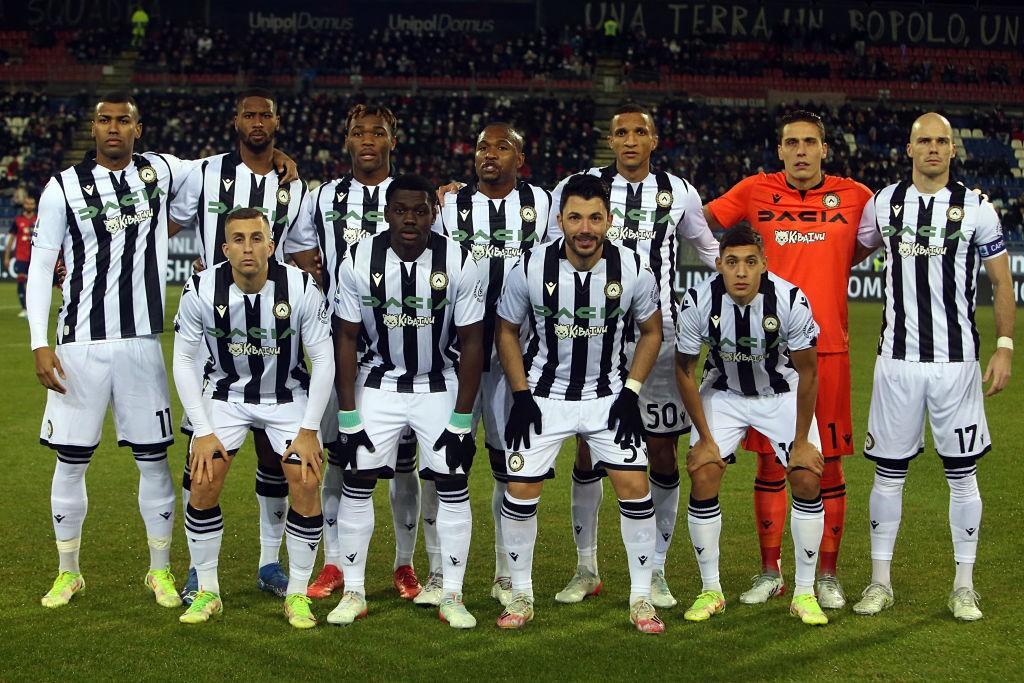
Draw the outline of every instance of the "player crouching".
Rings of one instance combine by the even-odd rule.
[[[284,614],[295,628],[312,628],[316,623],[306,592],[324,525],[319,496],[322,450],[317,429],[330,393],[334,365],[326,301],[310,276],[297,268],[272,260],[274,245],[266,218],[257,209],[243,209],[232,214],[226,221],[224,252],[228,261],[192,277],[185,285],[175,323],[174,377],[181,400],[195,431],[190,448],[191,495],[186,511],[185,525],[192,565],[197,571],[199,590],[188,610],[180,618],[181,623],[202,623],[223,612],[217,569],[223,529],[219,498],[231,461],[251,428],[264,429],[276,454],[280,453],[291,499],[285,529],[290,568]],[[194,367],[201,348],[211,350],[201,390]],[[312,361],[312,376],[307,375],[302,360],[303,346]]]
[[[817,387],[816,342],[819,331],[806,297],[797,287],[769,273],[760,237],[747,227],[730,229],[722,238],[716,266],[720,274],[686,291],[677,322],[677,378],[686,410],[693,420],[694,430],[686,463],[692,486],[688,509],[688,526],[703,584],[702,591],[684,616],[689,621],[702,621],[725,609],[725,599],[719,580],[719,539],[723,521],[718,496],[725,468],[749,427],[770,438],[779,462],[786,467],[792,495],[791,526],[796,558],[796,585],[789,611],[807,624],[822,625],[828,621],[814,594],[816,559],[823,532],[824,515],[819,484],[823,463],[814,416]],[[702,343],[710,347],[703,384],[699,389],[694,374]]]
[[[637,396],[658,355],[662,338],[659,289],[653,272],[636,252],[604,240],[611,220],[608,188],[599,177],[579,174],[566,182],[557,219],[565,237],[530,249],[510,273],[498,307],[497,343],[501,362],[511,389],[513,403],[505,431],[508,485],[501,513],[501,528],[512,580],[512,598],[497,622],[500,628],[519,629],[534,617],[532,566],[537,530],[537,508],[544,479],[554,477],[553,464],[564,440],[579,435],[589,445],[593,459],[607,470],[619,500],[620,526],[630,572],[630,620],[641,633],[662,633],[665,628],[651,602],[651,579],[657,529],[646,471],[648,463]],[[628,374],[622,336],[637,321],[640,335]],[[529,321],[526,343],[520,344],[520,326]]]

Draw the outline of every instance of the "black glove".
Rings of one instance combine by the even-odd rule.
[[[357,431],[352,433],[340,432],[337,447],[330,452],[337,456],[336,462],[344,469],[356,469],[357,461],[356,456],[357,450],[360,446],[365,447],[370,453],[375,452],[375,447],[364,429],[361,428]]]
[[[471,433],[454,433],[448,426],[441,434],[432,446],[435,451],[439,451],[444,447],[446,464],[452,472],[461,466],[464,472],[468,475],[476,450],[475,441]]]
[[[614,442],[624,448],[632,446],[640,447],[643,443],[644,427],[638,403],[639,396],[630,389],[623,388],[621,392],[609,410],[608,430],[616,430]]]
[[[541,412],[530,390],[522,390],[512,393],[513,403],[504,434],[506,445],[509,450],[519,450],[521,444],[524,449],[530,449],[530,427],[532,426],[537,435],[541,435]]]

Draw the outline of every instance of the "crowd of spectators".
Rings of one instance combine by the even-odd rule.
[[[0,94],[0,192],[6,194],[19,189],[38,195],[46,181],[55,170],[63,167],[64,155],[72,141],[80,105],[75,99],[59,99],[32,92]]]
[[[215,29],[165,24],[150,31],[140,51],[136,67],[138,71],[181,74],[236,73],[267,75],[300,75],[309,78],[319,75],[405,76],[436,77],[454,76],[494,78],[512,76],[528,78],[542,76],[553,79],[590,79],[596,59],[594,34],[582,30],[555,32],[541,30],[528,35],[496,40],[460,32],[416,32],[375,29],[368,31],[286,31],[256,30],[244,33]],[[260,54],[260,60],[253,60],[253,54]]]

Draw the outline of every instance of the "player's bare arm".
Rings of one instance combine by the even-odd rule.
[[[360,324],[341,320],[335,317],[334,322],[335,365],[336,369],[335,385],[339,401],[339,408],[343,411],[352,411],[356,409],[354,391],[357,372],[356,353]]]
[[[1007,385],[1011,375],[1013,350],[1012,346],[1016,310],[1012,280],[1008,254],[1004,254],[984,261],[985,271],[993,286],[994,312],[997,341],[997,347],[990,359],[983,378],[984,383],[991,383],[985,393],[986,397],[1000,393]]]
[[[322,265],[319,248],[313,248],[304,251],[288,254],[288,257],[300,268],[311,275],[317,283],[322,289]]]
[[[459,385],[455,408],[455,412],[466,414],[472,413],[479,387],[483,364],[483,321],[468,325],[455,326],[460,345],[460,355],[458,373]]]
[[[703,210],[704,215],[709,227],[713,231],[721,231],[727,229],[727,227],[722,225],[715,216],[713,212],[710,210],[709,205],[704,205]]]
[[[497,321],[496,338],[500,361],[511,391],[514,392],[528,389],[527,379],[523,362],[522,350],[519,342],[520,326],[499,317]]]
[[[641,383],[646,381],[657,359],[663,339],[662,328],[662,315],[659,309],[652,316],[642,323],[639,323],[640,336],[636,344],[633,360],[630,369],[628,378]]]
[[[677,352],[675,373],[683,404],[691,418],[693,425],[699,436],[699,442],[691,448],[687,455],[686,468],[691,474],[705,465],[712,464],[724,469],[726,464],[721,457],[718,446],[713,437],[703,407],[695,374],[698,356]]]
[[[819,476],[823,472],[824,460],[819,450],[809,442],[808,437],[813,419],[818,389],[817,364],[817,353],[814,347],[797,351],[792,351],[790,357],[794,368],[798,373],[796,430],[793,444],[790,450],[788,472],[799,468],[806,469]]]

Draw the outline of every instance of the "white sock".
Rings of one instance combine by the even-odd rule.
[[[375,516],[372,496],[376,481],[357,480],[349,476],[344,483],[338,522],[338,531],[342,555],[341,559],[345,580],[345,591],[352,591],[365,595],[365,574],[369,544],[374,530]]]
[[[494,523],[495,543],[494,549],[495,553],[495,563],[494,578],[510,576],[509,560],[504,541],[504,535],[502,517],[503,504],[508,487],[507,482],[502,482],[495,480],[492,491],[492,514]]]
[[[507,567],[512,584],[512,594],[524,593],[533,598],[532,567],[538,525],[537,516],[537,508],[540,498],[524,499],[516,499],[506,492],[503,502],[500,522],[506,550],[511,561]]]
[[[806,500],[792,495],[790,527],[794,545],[795,559],[795,581],[794,596],[814,594],[814,584],[819,550],[824,529],[824,508],[819,494],[814,500]]]
[[[869,499],[870,532],[872,567],[872,583],[877,583],[887,586],[891,586],[890,568],[902,514],[902,496],[907,473],[907,467],[890,467],[876,464],[875,476]],[[905,466],[910,463],[900,463]]]
[[[305,595],[315,562],[323,527],[323,514],[308,517],[302,516],[289,507],[287,515],[286,530],[286,541],[288,553],[289,567],[287,594],[300,594]]]
[[[435,482],[431,480],[422,480],[421,485],[421,506],[424,525],[423,529],[424,545],[428,557],[429,573],[442,573],[441,551],[437,527],[438,505],[438,497]]]
[[[571,499],[571,516],[578,557],[578,566],[588,569],[593,575],[598,575],[597,554],[597,535],[599,511],[603,497],[602,478],[594,472],[582,472],[574,467],[572,476]]]
[[[88,500],[85,481],[85,475],[91,455],[66,454],[58,452],[58,456],[51,485],[51,515],[59,556],[59,571],[80,572],[79,553],[82,530],[88,507]]]
[[[664,570],[677,518],[680,493],[679,484],[679,474],[677,470],[671,475],[661,475],[651,470],[650,475],[650,490],[654,506],[657,530],[656,545],[654,553],[653,566],[654,570]]]
[[[719,573],[720,537],[722,526],[722,516],[717,495],[709,499],[698,501],[691,496],[689,500],[687,518],[689,531],[702,579],[702,590],[722,591]]]
[[[657,529],[654,504],[651,495],[649,494],[643,498],[632,500],[619,499],[620,521],[620,530],[627,557],[631,585],[629,603],[631,605],[640,598],[651,598],[651,579],[653,571]]]
[[[199,590],[220,594],[218,571],[219,554],[223,536],[223,521],[220,505],[199,511],[189,504],[185,514],[185,526],[192,566],[196,568]]]
[[[166,451],[156,454],[134,454],[136,463],[140,473],[138,497],[139,509],[147,531],[151,570],[165,569],[170,566],[170,548],[174,525],[174,516],[175,500],[174,486],[167,459]]]
[[[256,480],[256,490],[260,515],[260,540],[261,550],[258,568],[274,563],[279,562],[279,552],[284,537],[288,504],[287,496],[288,492],[287,481],[283,474],[266,470],[262,465],[257,465]]]
[[[420,515],[420,480],[415,467],[415,445],[413,451],[413,469],[409,471],[397,471],[389,486],[389,496],[391,505],[396,547],[393,569],[407,565],[412,566],[416,542],[418,523]]]
[[[341,465],[329,462],[322,481],[321,496],[321,502],[324,520],[323,542],[325,565],[341,566],[341,550],[338,529],[343,480],[343,471]]]
[[[464,478],[460,481],[444,481],[438,489],[438,506],[437,529],[443,566],[443,594],[462,593],[465,573],[468,560],[472,527],[472,516],[469,500],[468,485]]]
[[[945,473],[950,490],[949,511],[949,520],[956,564],[956,573],[954,581],[954,589],[965,588],[973,589],[973,568],[976,560],[977,548],[983,506],[977,480],[977,464],[972,462],[964,466],[945,467]]]

